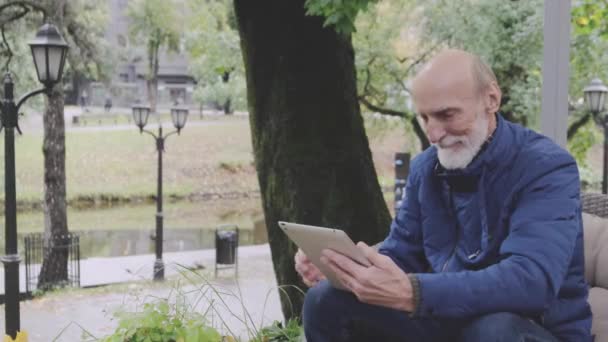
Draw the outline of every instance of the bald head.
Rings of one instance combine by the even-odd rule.
[[[439,53],[435,56],[418,72],[413,81],[412,91],[414,93],[428,89],[437,93],[442,93],[446,88],[466,90],[479,94],[493,83],[497,83],[496,78],[491,68],[478,56],[462,50],[454,49],[448,49]]]

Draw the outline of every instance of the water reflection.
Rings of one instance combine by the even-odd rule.
[[[81,258],[125,256],[154,253],[154,230],[144,229],[137,230],[102,230],[74,231],[73,233],[80,235],[80,250]],[[197,250],[214,248],[215,238],[215,229],[164,229],[164,252],[173,252]],[[239,229],[239,245],[250,245],[254,243],[254,235],[252,230],[248,229]],[[20,242],[19,247],[20,251],[23,255],[23,243],[24,234],[19,234],[18,237]],[[0,250],[4,250],[4,241],[0,241]],[[266,242],[257,240],[255,243],[261,243]]]

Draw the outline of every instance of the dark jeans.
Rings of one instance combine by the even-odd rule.
[[[333,288],[327,281],[323,281],[316,286],[308,290],[305,300],[303,312],[303,321],[307,342],[340,341],[385,341],[389,340],[402,341],[455,341],[472,342],[481,341],[485,342],[502,341],[516,342],[520,341],[549,342],[558,341],[547,330],[530,320],[511,313],[496,313],[465,321],[461,320],[413,319],[409,317],[407,313],[381,307],[360,303],[353,294]],[[378,333],[364,338],[357,331],[365,331],[368,335],[370,330]]]

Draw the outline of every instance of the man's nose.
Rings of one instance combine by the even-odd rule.
[[[435,144],[439,142],[446,134],[446,131],[442,124],[431,118],[426,124],[426,131],[429,141],[431,144]]]

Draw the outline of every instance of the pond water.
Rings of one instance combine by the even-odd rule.
[[[264,234],[254,233],[254,223],[262,218],[260,198],[255,198],[235,200],[220,200],[193,202],[186,201],[166,203],[164,213],[164,252],[173,252],[213,248],[215,241],[215,228],[225,224],[238,225],[240,234],[239,245],[266,242]],[[69,231],[80,236],[80,247],[81,258],[137,255],[154,253],[155,217],[156,208],[154,202],[137,205],[128,205],[80,210],[68,207],[68,223]],[[30,211],[17,214],[18,230],[18,247],[23,256],[25,236],[32,233],[42,233],[44,225],[44,214],[40,211]],[[0,251],[4,252],[4,234],[0,234]],[[4,228],[3,214],[0,221],[0,227]]]
[[[145,254],[153,254],[155,250],[155,237],[154,230],[139,229],[137,230],[100,230],[78,231],[71,232],[80,235],[80,250],[81,258],[127,256]],[[214,248],[215,240],[215,230],[207,228],[199,229],[165,229],[164,236],[163,252],[171,252],[188,251]],[[250,245],[254,243],[265,243],[264,239],[254,238],[253,229],[239,229],[239,245]],[[19,249],[23,255],[25,234],[19,234]],[[4,248],[2,240],[0,247]]]
[[[153,231],[149,230],[125,230],[121,231],[90,231],[82,232],[80,236],[81,250],[81,257],[106,256],[123,256],[154,253],[155,240]],[[211,229],[175,229],[164,231],[164,252],[173,252],[206,249],[214,248],[215,240],[215,230]],[[252,230],[248,229],[247,230],[239,229],[239,245],[249,245],[254,243]]]

